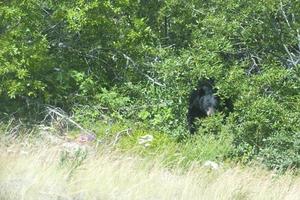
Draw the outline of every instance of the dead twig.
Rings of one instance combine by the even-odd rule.
[[[70,123],[74,125],[78,128],[83,132],[89,134],[94,134],[93,132],[84,128],[79,124],[73,120],[65,114],[64,113],[63,111],[58,108],[52,107],[53,106],[49,106],[47,107],[48,113],[49,114],[45,117],[44,121],[49,115],[52,119],[54,119],[58,118],[53,115],[59,116],[61,119],[65,120]]]
[[[291,22],[289,19],[284,9],[284,6],[281,0],[280,2],[280,9],[283,17],[287,25],[291,31],[295,31],[296,33],[296,37],[298,41],[297,47],[299,48],[297,49],[292,49],[294,50],[293,52],[286,46],[288,45],[283,44],[285,50],[288,55],[289,59],[286,60],[290,63],[289,67],[290,66],[296,67],[300,62],[300,38],[299,29],[294,30],[292,25],[296,23],[295,17],[293,13],[291,15]]]

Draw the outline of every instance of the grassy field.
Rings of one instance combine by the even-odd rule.
[[[216,170],[203,166],[199,163],[192,164],[189,168],[183,168],[179,166],[168,167],[164,166],[164,156],[139,156],[135,154],[121,151],[106,144],[96,143],[83,144],[73,139],[61,138],[45,131],[36,136],[29,136],[16,139],[6,135],[2,134],[1,138],[0,159],[0,199],[7,200],[13,199],[17,200],[22,199],[26,200],[35,199],[79,200],[88,199],[119,199],[123,200],[146,199],[161,199],[168,200],[181,199],[185,200],[204,199],[300,199],[300,179],[291,175],[279,175],[257,168],[247,168],[222,166]]]

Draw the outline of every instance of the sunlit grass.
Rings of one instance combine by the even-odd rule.
[[[190,200],[199,199],[300,199],[300,179],[289,175],[279,176],[258,168],[251,168],[242,169],[238,167],[226,168],[221,168],[217,170],[210,170],[198,164],[193,165],[188,169],[183,169],[179,167],[168,168],[162,167],[163,159],[159,156],[149,159],[118,152],[109,147],[97,148],[93,145],[79,145],[71,141],[66,141],[62,139],[58,139],[53,136],[44,135],[41,139],[22,139],[14,140],[1,137],[0,160],[0,199],[46,199],[120,199],[124,200],[129,199],[185,199]]]

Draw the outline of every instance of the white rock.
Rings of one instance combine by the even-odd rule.
[[[202,165],[205,167],[209,168],[213,170],[217,170],[221,167],[220,166],[218,163],[208,160],[209,161],[204,161],[206,162]]]
[[[144,145],[145,147],[149,146],[152,141],[153,141],[154,137],[151,135],[145,135],[141,137],[138,139],[138,141],[140,145]]]

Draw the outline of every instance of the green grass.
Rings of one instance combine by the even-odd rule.
[[[122,137],[116,146],[111,146],[110,142],[115,140],[113,136],[109,142],[80,144],[74,140],[58,137],[50,132],[42,131],[38,137],[25,136],[16,138],[12,138],[7,135],[1,134],[0,139],[0,199],[11,200],[26,199],[30,200],[41,199],[59,199],[63,200],[72,199],[84,200],[88,199],[131,199],[158,199],[166,200],[187,199],[191,200],[198,199],[234,199],[238,200],[251,199],[298,199],[300,195],[300,178],[289,175],[279,176],[259,168],[241,168],[237,166],[224,166],[216,170],[209,169],[196,162],[183,169],[178,162],[190,153],[191,157],[185,159],[192,160],[199,154],[197,158],[199,161],[214,157],[223,149],[227,149],[227,146],[222,144],[223,139],[219,138],[199,136],[185,143],[176,143],[174,139],[158,133],[138,129],[132,131],[131,135]],[[152,134],[156,136],[149,147],[140,146],[136,139],[145,134]],[[165,162],[172,156],[174,157],[172,167],[166,167]],[[212,148],[220,146],[213,154]],[[163,142],[163,146],[159,146],[159,142]],[[121,126],[116,130],[123,130]]]
[[[208,160],[219,162],[223,162],[231,150],[232,141],[230,135],[213,135],[202,133],[192,136],[181,141],[178,141],[175,137],[156,130],[152,130],[148,128],[134,124],[124,124],[118,123],[110,125],[110,126],[104,123],[97,123],[92,125],[91,129],[97,134],[99,140],[101,140],[105,143],[111,145],[117,151],[129,153],[143,157],[156,158],[161,159],[166,166],[171,166],[180,164],[182,167],[186,167],[195,162],[201,163]],[[139,144],[140,139],[148,136],[153,137],[152,141],[147,143],[147,147],[143,144]]]

